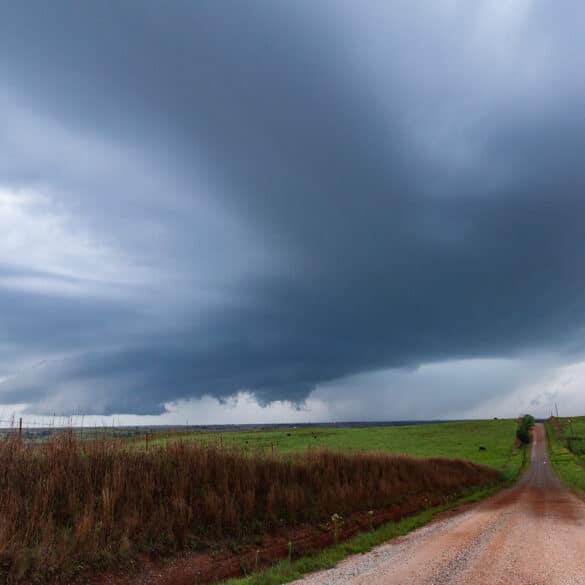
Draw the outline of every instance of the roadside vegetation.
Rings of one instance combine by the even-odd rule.
[[[223,585],[278,585],[298,579],[309,573],[334,567],[338,562],[351,555],[365,553],[390,540],[406,534],[429,523],[438,516],[454,508],[479,501],[495,493],[502,486],[492,486],[469,491],[469,493],[439,506],[425,509],[415,515],[404,518],[397,522],[387,523],[369,532],[359,534],[350,540],[291,562],[287,559],[281,560],[269,568],[245,577],[227,580]]]
[[[562,481],[571,488],[581,493],[585,493],[585,417],[560,418],[552,417],[545,422],[548,440],[549,458],[555,472]]]
[[[353,512],[386,509],[394,510],[396,519],[444,503],[470,489],[493,485],[501,475],[495,470],[460,460],[420,459],[376,453],[346,453],[312,449],[293,456],[276,453],[249,453],[241,449],[205,445],[195,442],[166,442],[164,446],[136,449],[119,440],[80,441],[69,431],[42,444],[27,444],[12,436],[0,441],[0,572],[3,582],[37,583],[57,577],[61,579],[85,571],[96,571],[145,554],[158,556],[213,546],[217,542],[262,542],[263,535],[302,524],[323,525],[330,533],[334,530],[327,524],[336,513],[341,519]]]

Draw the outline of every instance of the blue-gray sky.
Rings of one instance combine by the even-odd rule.
[[[210,417],[230,421],[238,399],[254,407],[237,409],[243,422],[279,411],[278,417],[411,418],[492,413],[498,400],[522,392],[524,403],[547,411],[559,373],[583,360],[585,316],[585,173],[582,159],[585,148],[585,41],[580,29],[585,13],[583,3],[529,0],[416,2],[365,0],[201,2],[0,1],[0,380],[0,404],[32,414],[159,415],[169,409],[183,413],[214,403]]]

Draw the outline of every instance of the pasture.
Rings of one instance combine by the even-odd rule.
[[[181,441],[236,448],[253,453],[266,453],[275,452],[285,454],[303,453],[308,450],[321,449],[349,452],[384,452],[419,457],[441,457],[462,459],[501,470],[512,478],[517,474],[522,464],[522,454],[514,445],[514,438],[517,426],[517,419],[501,419],[398,426],[336,427],[291,427],[287,429],[219,432],[192,432],[179,435]],[[176,439],[177,435],[159,437],[155,434],[150,444],[164,445],[167,441]]]

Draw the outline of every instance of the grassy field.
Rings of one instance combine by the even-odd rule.
[[[138,561],[143,554],[161,556],[196,550],[213,550],[263,540],[265,535],[306,528],[333,538],[332,518],[338,514],[348,519],[353,515],[383,513],[394,524],[313,559],[300,559],[295,570],[308,569],[314,563],[331,563],[344,551],[362,548],[428,520],[442,506],[450,506],[462,496],[479,497],[515,478],[523,465],[525,450],[514,448],[517,420],[494,420],[395,427],[335,428],[297,428],[243,432],[151,434],[135,439],[81,440],[73,429],[52,436],[42,443],[22,441],[14,434],[0,439],[0,540],[4,543],[0,555],[0,582],[43,583],[55,577],[103,570],[118,564]]]
[[[338,428],[306,427],[277,430],[265,430],[238,432],[190,433],[181,435],[181,441],[194,441],[199,443],[241,448],[253,452],[276,452],[286,454],[302,453],[310,449],[340,450],[345,452],[358,451],[376,451],[422,457],[460,458],[501,470],[511,479],[516,476],[522,464],[522,452],[514,448],[514,440],[517,423],[515,419],[505,419],[388,427]],[[169,439],[153,436],[152,445],[163,445]]]
[[[585,493],[585,458],[582,448],[582,437],[585,437],[585,417],[575,417],[571,419],[562,418],[551,419],[545,423],[548,438],[549,458],[558,477],[567,485],[573,489]],[[574,452],[567,447],[573,447]]]

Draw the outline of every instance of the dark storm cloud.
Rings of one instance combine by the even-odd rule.
[[[359,7],[344,3],[279,3],[101,2],[4,3],[0,10],[0,99],[6,118],[0,144],[9,156],[0,161],[0,188],[38,190],[62,219],[61,244],[54,249],[60,272],[71,265],[67,236],[73,223],[115,252],[117,270],[105,271],[109,256],[94,261],[104,273],[94,281],[81,253],[67,277],[76,280],[75,294],[60,297],[44,280],[34,293],[11,280],[0,298],[4,326],[0,338],[11,350],[0,363],[0,374],[11,376],[0,387],[0,402],[28,402],[33,412],[160,412],[165,402],[208,393],[223,398],[241,389],[252,389],[263,403],[279,399],[301,401],[318,384],[369,371],[452,359],[513,356],[529,351],[581,352],[580,334],[585,324],[583,249],[585,242],[582,162],[585,132],[580,113],[585,95],[575,54],[585,55],[580,39],[564,37],[583,9],[569,2],[562,17],[549,15],[544,3],[456,8],[450,5],[416,8],[410,3],[371,3]],[[29,355],[47,360],[25,372],[13,368],[9,357]],[[26,252],[7,260],[29,266]],[[35,211],[6,201],[24,217]],[[112,280],[117,294],[98,294]],[[136,270],[128,284],[126,267]]]

